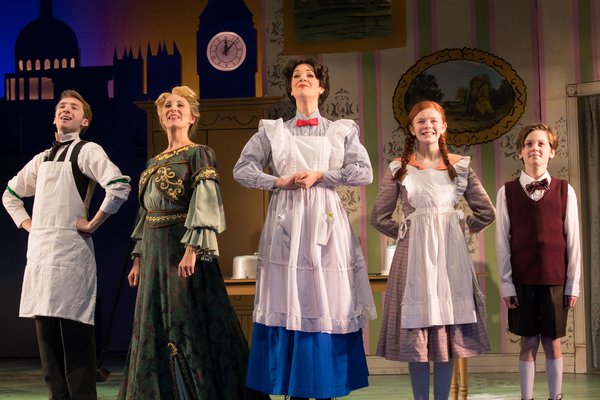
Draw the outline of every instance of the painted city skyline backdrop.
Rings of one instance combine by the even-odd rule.
[[[136,55],[139,48],[144,55],[149,45],[155,54],[159,45],[165,44],[168,52],[172,54],[174,42],[182,56],[182,82],[194,88],[198,88],[198,77],[196,71],[196,35],[198,27],[198,19],[208,0],[181,0],[177,2],[168,2],[156,0],[146,0],[140,8],[140,3],[132,0],[53,0],[53,15],[71,28],[77,37],[80,51],[81,66],[96,66],[111,65],[115,49],[120,58],[125,50],[131,50]],[[0,75],[4,81],[4,74],[15,72],[15,41],[20,31],[29,23],[40,16],[40,0],[21,0],[17,2],[1,2],[0,7],[3,22],[0,26]],[[255,24],[260,7],[260,0],[246,0],[246,4],[255,16]],[[4,97],[5,89],[3,84],[0,90],[0,96]]]

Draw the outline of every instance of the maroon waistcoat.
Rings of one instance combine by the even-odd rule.
[[[564,221],[566,210],[568,187],[567,181],[552,177],[550,188],[539,201],[535,201],[530,198],[517,180],[505,183],[505,189],[507,204],[507,209],[510,221],[510,240],[512,279],[514,284],[521,285],[564,285],[566,278],[567,255],[566,250],[566,239],[564,233]]]

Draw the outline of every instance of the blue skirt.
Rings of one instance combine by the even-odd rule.
[[[321,398],[339,397],[347,395],[353,390],[368,387],[368,370],[363,346],[362,331],[345,334],[312,333],[288,330],[282,327],[271,327],[255,323],[252,338],[252,342],[247,371],[247,387],[266,393],[308,398],[312,397]]]

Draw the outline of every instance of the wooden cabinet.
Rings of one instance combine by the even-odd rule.
[[[257,251],[260,235],[268,204],[269,193],[261,190],[244,188],[234,181],[232,171],[245,144],[257,130],[259,119],[269,118],[269,111],[281,100],[279,96],[258,98],[212,99],[201,100],[200,105],[201,116],[198,131],[192,139],[198,143],[210,146],[217,155],[221,190],[227,225],[227,229],[218,236],[220,254],[219,260],[223,275],[227,277],[232,276],[232,262],[234,256],[252,254]],[[136,103],[147,112],[148,156],[152,157],[165,149],[167,145],[167,140],[158,119],[154,101]]]

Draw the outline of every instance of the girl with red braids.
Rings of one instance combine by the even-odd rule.
[[[391,360],[408,362],[414,399],[420,400],[429,399],[430,361],[433,365],[435,399],[448,399],[450,388],[454,358],[474,356],[490,350],[487,334],[484,300],[478,284],[464,235],[466,231],[479,232],[494,221],[495,210],[488,196],[474,172],[469,166],[470,157],[448,153],[446,142],[446,117],[443,108],[434,101],[423,101],[414,105],[408,115],[403,156],[392,161],[381,185],[372,213],[371,223],[378,231],[397,240],[397,246],[390,269],[377,354]],[[462,221],[462,213],[455,208],[463,196],[473,213]],[[392,218],[397,205],[400,199],[400,223]]]

